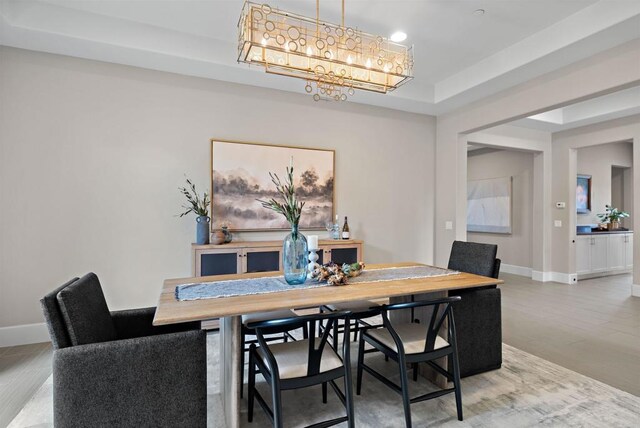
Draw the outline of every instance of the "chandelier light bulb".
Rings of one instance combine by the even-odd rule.
[[[307,56],[311,56],[313,53],[312,49],[310,48],[312,47],[307,47],[307,48],[306,52]]]
[[[267,44],[267,40],[263,37],[261,42],[262,46],[266,46]]]
[[[353,63],[353,59],[351,55],[350,55],[347,57],[347,61],[346,59],[347,64],[351,65]]]
[[[370,69],[372,65],[371,59],[370,58],[368,59],[367,60],[365,65],[367,69]]]

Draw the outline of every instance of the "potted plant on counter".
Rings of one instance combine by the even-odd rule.
[[[620,228],[621,219],[629,217],[629,212],[622,211],[609,205],[605,205],[605,213],[601,213],[597,214],[598,219],[603,223],[607,223],[609,230],[616,230]]]

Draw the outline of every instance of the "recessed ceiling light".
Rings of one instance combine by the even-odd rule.
[[[478,16],[481,16],[485,14],[485,10],[483,9],[478,9],[474,11],[474,14]]]
[[[407,34],[401,31],[397,31],[391,35],[390,38],[391,41],[399,43],[407,39]]]

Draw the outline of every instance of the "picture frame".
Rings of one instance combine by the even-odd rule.
[[[210,182],[212,229],[216,229],[225,224],[233,232],[290,230],[290,226],[284,217],[263,207],[258,199],[265,200],[278,195],[268,173],[276,174],[283,181],[288,167],[291,163],[294,169],[294,181],[298,198],[306,203],[300,221],[300,230],[325,230],[326,224],[334,220],[335,194],[335,150],[226,140],[211,138],[210,143]]]
[[[592,175],[577,174],[576,195],[576,208],[577,214],[587,214],[591,212]]]

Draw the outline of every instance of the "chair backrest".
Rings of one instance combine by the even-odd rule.
[[[448,326],[449,336],[455,340],[455,328],[452,313],[452,304],[461,300],[461,296],[450,296],[450,297],[432,300],[421,301],[400,303],[385,305],[381,306],[382,311],[383,325],[390,333],[399,351],[404,348],[401,339],[388,318],[388,311],[408,309],[429,306],[433,306],[433,310],[427,326],[426,324],[426,338],[424,352],[429,352],[434,350],[436,339],[441,328],[445,320],[448,320]]]
[[[76,277],[44,296],[40,301],[45,320],[54,349],[59,349],[71,346],[71,343],[66,325],[59,305],[57,299],[57,294],[65,288],[79,279]]]
[[[247,328],[254,330],[259,344],[262,348],[269,361],[269,366],[273,369],[277,369],[277,363],[270,351],[264,336],[275,328],[286,330],[289,326],[291,330],[300,328],[301,326],[306,325],[309,339],[308,344],[307,376],[312,376],[320,373],[321,361],[325,346],[327,345],[329,335],[335,323],[340,319],[345,319],[344,328],[344,338],[349,338],[349,321],[350,311],[339,311],[292,317],[281,319],[275,319],[255,322],[247,324]],[[343,361],[350,361],[350,341],[347,339],[343,341]],[[316,324],[326,320],[322,335],[316,338]]]
[[[500,263],[496,257],[497,253],[497,245],[470,242],[454,241],[452,247],[448,267],[450,269],[484,276],[497,278],[499,273]]]
[[[103,293],[98,277],[93,273],[89,273],[63,288],[55,295],[69,336],[70,342],[72,346],[116,340],[117,336],[116,330]]]

